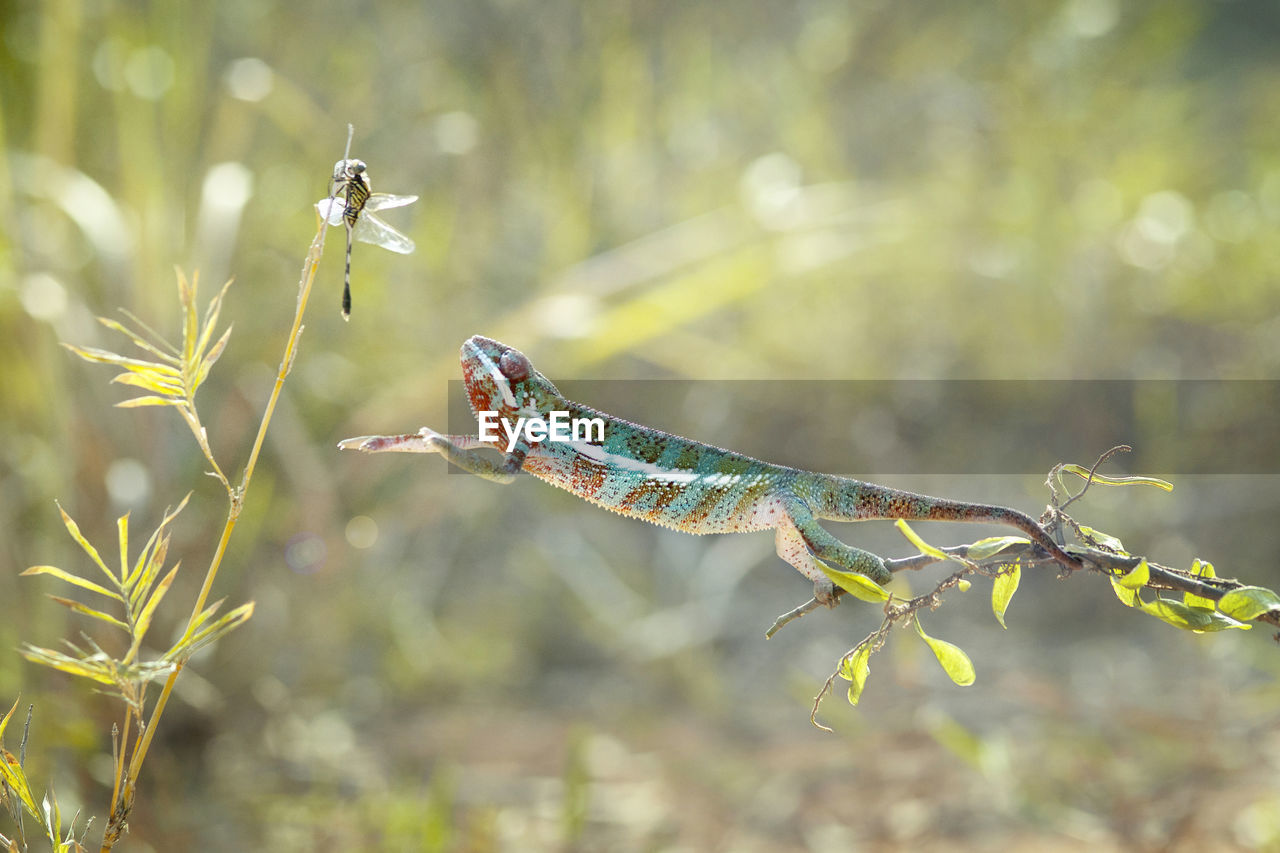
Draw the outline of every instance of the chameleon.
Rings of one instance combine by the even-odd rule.
[[[818,521],[927,520],[999,524],[1018,528],[1066,570],[1082,569],[1082,563],[1062,549],[1031,517],[1011,508],[933,497],[850,478],[779,465],[615,417],[566,399],[520,350],[476,334],[463,344],[460,355],[465,388],[473,415],[492,424],[494,412],[506,427],[506,434],[444,435],[424,426],[418,433],[350,438],[339,443],[338,448],[374,452],[440,453],[453,465],[490,481],[509,484],[523,471],[610,511],[691,534],[725,533],[774,530],[777,555],[814,583],[814,599],[833,607],[840,593],[819,562],[862,575],[881,585],[893,577],[881,557],[840,541]],[[603,430],[574,440],[539,440],[534,430],[520,430],[521,418],[546,421],[556,414],[603,422]],[[500,462],[480,450],[505,450]]]

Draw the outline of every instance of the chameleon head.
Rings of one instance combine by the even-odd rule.
[[[460,356],[464,382],[473,414],[485,411],[497,412],[500,417],[512,419],[543,413],[553,408],[553,402],[561,397],[554,385],[535,369],[524,354],[512,347],[476,334],[462,345]]]

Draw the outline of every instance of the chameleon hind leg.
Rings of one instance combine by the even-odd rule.
[[[880,556],[844,543],[818,524],[807,504],[797,498],[789,497],[783,504],[784,514],[776,527],[775,542],[778,555],[814,582],[814,597],[820,603],[833,607],[836,602],[835,585],[817,564],[819,560],[865,576],[879,584],[887,583],[893,578]]]
[[[492,445],[480,441],[473,435],[443,435],[424,426],[418,433],[387,436],[363,436],[342,440],[338,445],[339,449],[352,449],[368,452],[440,453],[452,464],[477,476],[499,483],[511,483],[522,468],[526,452],[523,447],[518,447],[511,453],[506,455],[502,463],[496,463],[488,456],[475,452],[479,447],[492,449]]]

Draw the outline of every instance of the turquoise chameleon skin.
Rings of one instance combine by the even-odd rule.
[[[817,521],[926,520],[1003,524],[1019,529],[1064,567],[1077,570],[1082,564],[1062,550],[1031,517],[1009,508],[937,498],[848,478],[778,465],[633,423],[566,399],[518,350],[477,334],[466,341],[460,350],[463,376],[472,412],[491,411],[515,424],[517,418],[549,418],[552,411],[567,411],[571,418],[603,418],[604,441],[530,442],[524,435],[499,463],[478,449],[505,450],[507,438],[499,429],[500,443],[483,442],[476,436],[443,435],[426,428],[410,435],[357,437],[340,442],[339,448],[378,452],[439,452],[453,464],[483,478],[506,484],[523,471],[608,510],[688,533],[697,534],[774,530],[777,554],[813,582],[817,601],[831,605],[837,600],[834,585],[818,566],[817,559],[884,584],[892,578],[881,557],[841,542]]]

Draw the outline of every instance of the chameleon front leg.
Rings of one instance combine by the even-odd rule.
[[[444,435],[424,426],[418,433],[389,436],[362,436],[343,440],[338,445],[339,449],[353,449],[365,452],[391,452],[440,453],[452,464],[482,478],[503,484],[513,482],[523,466],[528,449],[522,440],[498,465],[489,457],[476,452],[476,448],[492,448],[493,445],[479,441],[474,435]]]
[[[819,560],[865,576],[879,584],[887,583],[893,578],[881,557],[846,544],[820,526],[806,502],[792,495],[783,497],[782,509],[784,514],[776,527],[775,542],[778,555],[814,582],[814,597],[820,603],[833,607],[836,602],[835,585],[817,564]]]

